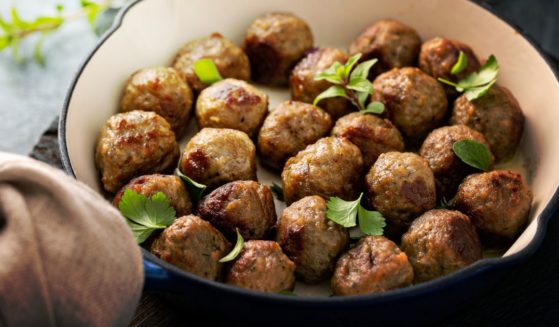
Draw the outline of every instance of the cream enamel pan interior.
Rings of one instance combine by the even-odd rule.
[[[239,45],[246,29],[256,16],[273,11],[290,11],[305,19],[312,28],[317,46],[333,46],[346,48],[355,36],[365,27],[379,19],[389,17],[397,19],[415,28],[424,41],[436,35],[461,40],[470,45],[481,59],[495,53],[501,67],[498,82],[510,89],[518,100],[526,117],[526,126],[520,149],[524,163],[528,167],[526,176],[534,195],[530,224],[504,256],[511,255],[525,248],[532,240],[541,221],[538,217],[551,201],[559,184],[559,85],[552,71],[538,52],[526,39],[507,24],[477,5],[465,0],[398,0],[220,0],[144,0],[131,5],[121,18],[121,24],[108,34],[86,62],[71,88],[61,119],[61,148],[66,169],[78,179],[96,190],[100,190],[98,175],[94,165],[94,146],[100,128],[110,116],[116,113],[121,90],[130,74],[140,68],[169,65],[176,52],[185,42],[217,31]],[[261,88],[271,96],[271,110],[279,102],[290,97],[287,90]],[[270,175],[259,166],[259,179],[266,183],[270,182]],[[191,124],[191,136],[195,131],[195,124]],[[181,141],[181,149],[187,140],[188,136]]]

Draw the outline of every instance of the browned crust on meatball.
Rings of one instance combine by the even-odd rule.
[[[401,251],[395,243],[382,236],[367,236],[359,241],[356,246],[340,257],[336,265],[335,271],[331,281],[331,286],[332,290],[335,295],[352,295],[382,292],[411,285],[414,277],[414,273],[412,268],[405,253]]]
[[[176,218],[171,226],[167,227],[152,244],[151,248],[151,252],[158,257],[186,271],[198,276],[211,280],[221,280],[222,274],[223,264],[218,261],[227,254],[231,250],[231,245],[223,235],[208,222],[192,215]]]
[[[294,275],[295,265],[282,251],[279,245],[275,241],[253,240],[245,243],[243,249],[232,265],[230,266],[226,275],[225,282],[228,284],[248,289],[271,293],[277,293],[283,291],[289,291],[293,290],[295,283],[295,279]]]
[[[442,276],[471,264],[476,261],[481,259],[482,253],[480,242],[474,226],[466,215],[458,211],[442,209],[435,209],[425,213],[414,221],[407,232],[402,236],[402,250],[406,253],[415,273],[415,282],[423,282]]]
[[[224,185],[216,189],[202,199],[197,208],[198,215],[204,219],[209,221],[230,239],[235,239],[236,227],[245,239],[261,239],[266,237],[271,229],[275,224],[277,219],[275,209],[273,196],[268,187],[259,183],[252,181],[236,181]]]
[[[327,209],[325,200],[318,196],[309,196],[295,202],[283,211],[277,227],[276,239],[290,259],[296,263],[296,275],[307,283],[317,283],[329,277],[333,270],[337,257],[348,247],[349,235],[346,229],[330,220],[326,216]]]

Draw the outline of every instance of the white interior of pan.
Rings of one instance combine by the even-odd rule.
[[[505,255],[510,255],[524,248],[535,235],[538,217],[552,196],[559,182],[559,129],[556,124],[559,119],[559,86],[552,72],[538,53],[521,35],[487,11],[465,0],[424,0],[420,2],[411,0],[275,0],[144,0],[131,8],[125,16],[119,29],[100,46],[80,75],[70,99],[66,123],[66,141],[71,165],[78,179],[99,191],[98,177],[94,164],[94,144],[99,130],[106,120],[116,112],[121,90],[128,76],[138,68],[168,65],[181,45],[192,39],[218,31],[239,45],[246,29],[255,17],[271,11],[290,11],[305,19],[312,28],[317,46],[332,46],[346,48],[354,37],[366,26],[379,19],[389,17],[397,19],[415,28],[423,39],[440,36],[461,40],[470,45],[482,59],[495,53],[501,67],[499,83],[509,88],[521,104],[526,117],[525,132],[517,158],[505,166],[523,170],[534,193],[534,199],[529,226]],[[287,90],[263,88],[270,96],[272,109],[281,101],[289,97]],[[267,184],[279,178],[259,166],[258,176],[260,181]],[[196,131],[196,124],[192,121],[190,133],[180,141],[183,146]],[[276,202],[278,213],[283,209],[283,203]],[[303,293],[315,293],[311,288]]]

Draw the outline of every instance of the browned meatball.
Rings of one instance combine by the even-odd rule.
[[[290,13],[270,13],[256,19],[247,30],[244,41],[244,48],[250,60],[251,67],[254,81],[270,85],[286,85],[292,69],[295,65],[313,45],[313,37],[310,29],[306,22],[300,18]]]
[[[415,282],[424,282],[444,275],[469,265],[480,259],[482,254],[480,242],[474,226],[466,215],[458,211],[442,209],[435,209],[425,213],[414,221],[407,232],[402,237],[402,250],[406,253],[415,273]]]
[[[490,147],[484,136],[480,133],[464,125],[455,125],[453,126],[447,126],[436,129],[429,134],[425,140],[420,150],[420,155],[428,161],[429,165],[435,176],[437,187],[437,194],[440,199],[445,198],[448,200],[453,197],[458,186],[466,176],[477,171],[463,162],[456,155],[453,150],[454,143],[464,140],[473,140],[485,145],[489,150]],[[494,160],[493,156],[491,155],[490,165],[492,165]]]
[[[326,80],[316,81],[315,77],[320,73],[331,67],[336,62],[343,64],[347,61],[348,57],[343,50],[335,48],[324,48],[310,53],[296,65],[292,72],[290,79],[290,83],[291,99],[308,103],[313,103],[315,98],[321,93],[330,87],[332,84]],[[318,105],[332,116],[334,120],[350,112],[355,110],[348,100],[340,97],[321,100]]]
[[[230,128],[242,131],[251,136],[255,134],[262,124],[268,111],[268,95],[245,82],[240,80],[230,79],[226,79],[216,83],[202,91],[198,97],[195,111],[197,120],[200,127]]]
[[[408,66],[415,66],[421,45],[421,39],[414,29],[394,19],[383,19],[368,27],[353,41],[349,48],[349,51],[351,56],[357,53],[363,53],[361,61],[376,58],[379,60],[373,67],[370,72],[370,77],[373,78],[379,74],[394,68],[398,68]]]
[[[192,211],[192,201],[182,181],[178,176],[170,175],[152,174],[154,175],[146,175],[135,178],[121,188],[115,196],[113,200],[113,204],[118,207],[125,190],[129,189],[145,196],[149,198],[159,192],[164,193],[170,204],[176,210],[176,216],[179,217],[190,214]]]
[[[193,137],[188,143],[182,155],[179,167],[182,173],[199,183],[205,184],[210,190],[229,182],[239,180],[256,180],[256,157],[254,145],[246,133],[240,131],[228,129],[204,128]]]
[[[471,217],[472,221],[484,239],[490,243],[502,243],[512,241],[521,231],[527,222],[532,200],[532,193],[525,184],[521,175],[513,171],[505,170],[498,170],[490,172],[468,176],[459,187],[456,196],[454,207]]]
[[[308,196],[295,202],[284,210],[278,223],[276,239],[290,259],[296,263],[296,275],[308,283],[317,283],[331,275],[337,258],[348,247],[349,237],[348,230],[326,218],[326,202],[321,196]]]
[[[352,295],[383,292],[393,289],[405,287],[411,285],[414,277],[414,273],[412,268],[405,253],[401,251],[395,243],[382,236],[367,236],[359,241],[357,245],[341,256],[336,265],[335,271],[331,281],[331,286],[332,290],[335,295]]]
[[[365,167],[370,167],[377,159],[380,154],[392,151],[404,151],[404,142],[400,133],[397,129],[389,120],[380,118],[374,115],[355,112],[340,118],[336,123],[332,131],[332,135],[335,136],[348,138],[351,142],[358,146],[363,156]]]
[[[404,227],[420,214],[436,206],[436,191],[433,173],[425,159],[416,154],[411,153],[388,152],[381,154],[366,176],[366,188],[369,205],[383,214],[388,224],[398,227]]]
[[[445,92],[440,83],[417,68],[407,67],[406,68],[394,69],[381,75],[376,78],[373,84],[375,91],[371,99],[384,103],[386,109],[385,113],[388,119],[395,124],[403,135],[408,145],[420,145],[427,134],[432,130],[442,124],[445,118],[448,104]]]
[[[160,67],[158,68],[149,68],[140,70],[132,75],[129,79],[124,89],[120,104],[120,111],[125,112],[136,110],[153,111],[160,115],[168,121],[176,135],[182,134],[186,128],[191,112],[193,100],[193,95],[190,88],[173,68]]]
[[[165,119],[153,112],[137,111],[132,111],[112,116],[103,127],[97,142],[95,156],[95,162],[98,169],[101,173],[103,186],[105,190],[113,193],[117,191],[132,178],[142,175],[167,171],[174,166],[178,158],[179,150],[175,137],[170,125]]]
[[[253,240],[245,243],[242,251],[228,270],[225,280],[227,284],[236,285],[234,286],[265,292],[274,293],[293,290],[295,282],[294,272],[295,268],[295,264],[283,253],[279,245],[275,241],[257,240]]]
[[[286,101],[279,104],[277,108],[270,113],[264,122],[258,136],[258,149],[264,162],[273,167],[281,169],[287,159],[293,156],[308,145],[313,143],[328,133],[332,127],[332,120],[328,113],[319,108],[306,103],[294,101]]]
[[[235,181],[224,185],[216,189],[202,199],[197,208],[197,214],[202,218],[209,221],[225,235],[231,239],[236,237],[236,227],[245,239],[261,239],[266,237],[270,230],[275,224],[277,219],[275,209],[273,196],[268,187],[257,182],[251,181]]]
[[[308,195],[319,195],[325,198],[336,196],[348,200],[356,199],[359,190],[361,174],[364,168],[360,149],[345,138],[325,137],[313,144],[308,146],[286,162],[285,166],[281,175],[285,201],[288,205]]]
[[[174,59],[173,66],[194,91],[197,94],[207,86],[200,81],[194,71],[194,63],[201,59],[208,59],[212,60],[223,78],[233,78],[243,80],[250,80],[250,67],[248,58],[243,50],[228,40],[218,33],[214,33],[209,36],[189,42],[182,48]]]
[[[220,280],[222,275],[223,264],[218,261],[227,254],[231,250],[231,245],[221,233],[208,222],[192,215],[179,217],[156,238],[151,247],[151,252],[158,257],[186,271],[201,277],[212,280]]]
[[[505,161],[513,156],[520,141],[523,131],[525,119],[519,104],[512,94],[508,89],[494,84],[489,91],[482,97],[470,102],[463,94],[455,101],[451,119],[451,124],[464,124],[480,132],[484,135],[491,147],[492,152],[495,156],[496,162],[501,162]]]

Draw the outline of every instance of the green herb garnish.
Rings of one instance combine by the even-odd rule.
[[[179,170],[181,169],[176,169],[175,174],[181,178],[184,182],[191,197],[194,203],[197,203],[201,198],[203,194],[207,187],[206,185],[197,182],[185,175]]]
[[[318,81],[325,80],[335,85],[333,85],[318,95],[312,104],[315,106],[323,99],[337,97],[343,97],[349,100],[363,113],[380,114],[384,111],[384,105],[380,102],[374,101],[366,105],[366,101],[374,91],[373,85],[368,79],[369,70],[377,61],[377,59],[372,59],[361,63],[355,66],[361,57],[361,52],[349,58],[345,65],[339,62],[335,62],[332,66],[317,75],[314,79]]]
[[[358,224],[361,231],[367,235],[382,235],[386,223],[382,214],[376,211],[369,211],[362,207],[360,203],[364,193],[361,193],[356,201],[346,201],[337,197],[330,197],[327,203],[327,218],[344,227],[348,228],[356,226]]]
[[[220,263],[223,263],[231,261],[235,259],[240,253],[243,248],[244,244],[244,240],[237,227],[236,231],[237,235],[237,240],[235,245],[231,252],[219,260]]]
[[[453,206],[456,200],[454,197],[449,200],[445,199],[447,198],[443,196],[441,200],[440,201],[439,208],[442,209],[446,209]]]
[[[134,235],[136,242],[139,244],[145,241],[154,231],[165,228],[172,224],[176,216],[176,213],[163,192],[158,192],[149,198],[130,189],[126,189],[118,205],[119,210],[125,218]]]
[[[488,171],[490,167],[491,158],[491,154],[487,147],[483,144],[472,140],[461,140],[463,141],[458,141],[453,144],[453,150],[456,155],[465,163],[470,166],[484,171]]]
[[[461,72],[466,68],[468,64],[467,57],[463,51],[459,51],[459,56],[456,63],[455,63],[451,69],[451,74],[455,75],[460,73]]]
[[[275,183],[271,183],[273,184],[269,187],[274,194],[277,199],[284,202],[283,191],[282,187]]]
[[[464,94],[469,101],[472,101],[479,98],[487,93],[490,88],[496,83],[499,70],[499,66],[495,56],[491,55],[487,61],[478,72],[474,72],[469,75],[457,83],[452,82],[442,78],[438,78],[439,81],[448,85],[454,86],[458,92],[464,92]]]
[[[218,70],[214,62],[210,59],[200,59],[194,63],[194,71],[196,75],[204,85],[210,85],[223,79]]]
[[[291,291],[284,290],[279,292],[276,294],[291,296],[297,296],[297,294]]]

